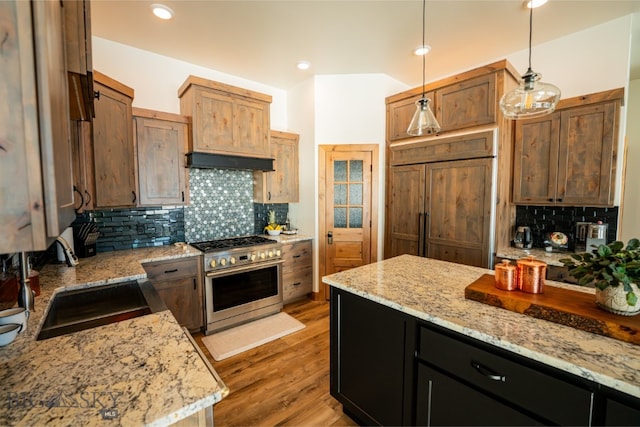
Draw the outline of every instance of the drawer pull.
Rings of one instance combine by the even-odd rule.
[[[492,380],[506,382],[506,377],[497,373],[489,368],[477,362],[472,360],[471,365],[477,372],[486,377]]]
[[[297,254],[299,255],[294,255],[293,258],[300,258],[301,256],[301,254]]]
[[[293,287],[301,285],[301,282],[295,282],[297,283],[293,283],[292,286],[295,286]]]
[[[177,267],[176,269],[168,270],[164,271],[165,274],[174,273],[178,271]]]

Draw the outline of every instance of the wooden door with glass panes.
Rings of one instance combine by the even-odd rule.
[[[325,274],[330,274],[366,264],[370,262],[371,256],[371,191],[372,157],[371,152],[345,152],[331,151],[326,153],[325,173],[326,193],[325,214],[326,225],[325,246]]]

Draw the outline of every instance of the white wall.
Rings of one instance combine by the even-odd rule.
[[[640,137],[640,121],[636,120],[628,120],[627,129],[627,145],[626,174],[623,203],[622,212],[622,222],[619,235],[621,240],[625,242],[632,238],[640,238]],[[629,117],[640,117],[640,80],[634,80],[630,82],[627,110]]]
[[[286,91],[259,83],[209,69],[182,61],[93,36],[92,41],[94,69],[101,72],[134,89],[134,97],[133,106],[143,108],[179,114],[180,109],[177,91],[189,75],[193,75],[231,85],[249,89],[273,96],[270,113],[272,128],[283,129],[287,128],[287,96]]]

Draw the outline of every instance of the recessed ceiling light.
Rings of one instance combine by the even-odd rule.
[[[309,69],[311,64],[307,61],[299,61],[297,64],[297,68],[301,70],[305,70]]]
[[[422,45],[424,46],[419,46],[415,49],[413,53],[417,56],[421,56],[425,55],[430,52],[431,48],[431,46],[429,45]]]
[[[168,20],[172,18],[173,18],[174,14],[173,10],[170,8],[164,5],[160,4],[152,4],[151,7],[153,14],[157,17],[164,20]]]
[[[541,6],[545,4],[549,0],[525,0],[525,7],[528,8],[536,8]]]

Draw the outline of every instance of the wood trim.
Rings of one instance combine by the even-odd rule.
[[[210,89],[234,94],[240,96],[268,103],[272,103],[272,96],[247,89],[234,86],[214,81],[191,75],[190,74],[178,90],[178,97],[182,97],[184,93],[191,85],[200,86]]]
[[[318,197],[319,201],[318,208],[318,227],[319,233],[317,249],[318,251],[318,272],[319,294],[326,300],[329,296],[326,292],[326,287],[321,278],[325,275],[325,262],[324,237],[326,233],[327,227],[323,210],[325,206],[326,197],[325,192],[326,177],[324,172],[326,167],[326,153],[331,151],[346,152],[370,152],[373,170],[371,176],[371,221],[370,254],[371,262],[377,262],[378,258],[378,230],[379,214],[378,210],[379,198],[379,182],[380,178],[379,157],[379,146],[376,144],[347,144],[343,145],[319,145],[318,178]]]
[[[190,123],[190,117],[173,113],[164,112],[146,109],[134,107],[132,109],[132,113],[134,117],[140,117],[145,118],[156,119],[173,122],[188,124]]]
[[[583,95],[565,99],[561,99],[556,107],[557,110],[579,106],[583,106],[594,103],[613,100],[620,100],[622,107],[624,104],[624,87],[610,90]]]
[[[94,81],[102,84],[132,99],[134,98],[134,89],[96,70],[94,70],[93,75]]]
[[[520,80],[520,76],[512,65],[505,59],[499,61],[448,77],[429,83],[424,86],[424,90],[426,92],[430,91],[473,78],[496,72],[501,70],[505,70],[510,74],[518,81]],[[422,93],[423,87],[421,86],[387,97],[385,101],[387,104],[418,95]]]

